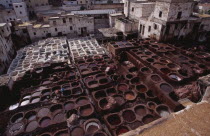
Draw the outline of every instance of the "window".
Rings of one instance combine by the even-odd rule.
[[[69,18],[69,22],[72,22],[72,18]]]
[[[151,26],[148,27],[148,32],[152,31],[151,30]]]
[[[72,30],[72,26],[70,26],[70,30]]]
[[[55,28],[55,31],[57,31],[57,28]]]
[[[22,7],[22,5],[19,6]]]
[[[159,16],[161,19],[162,15],[162,11],[159,12]]]
[[[142,23],[140,26],[140,34],[142,30]]]
[[[158,24],[154,24],[154,29],[156,30],[158,26],[156,25]]]
[[[21,10],[20,13],[21,14],[22,14]]]
[[[177,19],[181,19],[182,13],[183,12],[178,12]]]
[[[36,32],[34,32],[34,35],[36,35]]]
[[[63,23],[66,23],[66,19],[64,17],[63,19]]]
[[[169,34],[170,29],[170,25],[168,25],[166,26],[166,30],[165,34]]]
[[[23,29],[23,33],[27,33],[27,29]]]
[[[132,7],[132,12],[134,12],[134,7]]]
[[[145,26],[143,24],[143,28],[142,35],[144,35]]]
[[[18,6],[14,6],[17,8],[18,8]]]
[[[56,21],[53,21],[53,25],[56,25]]]
[[[203,23],[200,27],[201,31],[204,27],[204,26]]]
[[[175,24],[175,29],[178,29],[178,24]]]

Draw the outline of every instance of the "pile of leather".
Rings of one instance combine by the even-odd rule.
[[[187,85],[181,88],[175,90],[176,95],[180,98],[178,99],[182,99],[187,98],[193,102],[198,102],[200,100],[201,96],[200,88],[198,84],[196,82],[190,85]]]

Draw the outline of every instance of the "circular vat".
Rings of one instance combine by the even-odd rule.
[[[160,68],[164,66],[165,64],[157,62],[152,64],[154,65],[153,66],[157,68]]]
[[[24,129],[24,124],[22,123],[18,123],[11,125],[9,128],[9,132],[10,134],[15,136],[16,135],[23,131]]]
[[[146,51],[145,54],[147,55],[151,55],[152,53],[148,51]]]
[[[84,136],[85,132],[83,129],[84,128],[79,127],[75,127],[75,129],[74,127],[70,133],[71,136]]]
[[[148,90],[148,92],[146,92],[146,94],[147,98],[152,99],[157,97],[155,96],[152,90]]]
[[[141,67],[141,72],[145,73],[143,74],[149,74],[153,72],[148,68],[147,67],[143,67],[142,69]]]
[[[37,129],[39,125],[37,121],[33,121],[29,122],[26,126],[25,131],[27,132],[31,132]]]
[[[84,105],[88,103],[90,103],[88,98],[86,97],[81,97],[76,100],[76,104],[80,105]]]
[[[108,135],[104,132],[101,131],[94,133],[93,136],[106,136]]]
[[[44,134],[39,135],[41,136],[52,136],[52,134],[48,133],[44,133]]]
[[[144,93],[148,91],[147,87],[145,85],[141,84],[142,85],[136,85],[136,90],[141,93]]]
[[[50,111],[53,113],[62,111],[63,108],[61,104],[57,104],[52,106],[51,105]]]
[[[143,123],[140,121],[135,121],[135,122],[128,124],[131,129],[135,129],[141,126],[143,126]]]
[[[45,80],[47,81],[43,81],[42,84],[43,85],[47,85],[52,83],[52,81],[51,81]]]
[[[55,90],[60,90],[62,88],[59,86],[54,86],[52,89],[53,92],[57,91]]]
[[[93,107],[89,104],[87,105],[81,106],[79,109],[80,115],[84,117],[87,117],[91,115],[94,111]]]
[[[75,109],[71,110],[69,110],[66,115],[67,118],[70,118],[73,114],[77,114],[77,110]]]
[[[70,84],[66,84],[62,85],[62,88],[66,91],[70,91],[71,87],[70,88]]]
[[[206,68],[206,66],[202,64],[199,64],[199,68],[204,69]]]
[[[10,106],[9,109],[9,110],[13,110],[17,108],[18,108],[19,104],[20,103],[16,103],[16,104]]]
[[[81,84],[78,82],[74,82],[70,84],[72,85],[70,86],[75,87],[77,87]]]
[[[147,102],[147,107],[150,109],[155,110],[155,109],[157,105],[155,102],[149,101],[151,102]]]
[[[46,95],[41,97],[41,101],[49,101],[51,97],[49,96],[51,95]]]
[[[101,78],[103,79],[99,79],[99,83],[102,84],[107,84],[108,83],[108,79],[106,78]]]
[[[80,66],[79,64],[79,69],[86,69],[87,67],[87,65],[85,64],[81,64]]]
[[[20,122],[23,118],[24,114],[23,116],[23,113],[18,113],[14,115],[13,115],[10,121],[12,123],[16,123]]]
[[[121,126],[116,129],[116,134],[119,135],[123,134],[129,131],[128,127],[124,126]]]
[[[118,84],[117,86],[117,90],[120,91],[124,92],[128,90],[129,88],[130,87],[126,84]]]
[[[159,115],[162,117],[165,117],[169,115],[170,113],[170,112],[169,108],[165,105],[159,105],[158,107],[157,105],[156,111],[158,114]]]
[[[180,61],[184,61],[188,60],[188,58],[184,56],[179,56]]]
[[[136,96],[134,92],[130,91],[126,92],[124,94],[125,99],[129,101],[135,100]]]
[[[106,93],[102,90],[103,91],[99,91],[95,92],[94,97],[95,99],[99,99],[103,97],[106,97]]]
[[[83,74],[88,74],[90,72],[89,69],[83,69],[81,70],[81,74],[85,75]]]
[[[108,116],[107,119],[108,123],[114,126],[120,125],[121,123],[121,119],[119,115],[117,114],[112,114]]]
[[[51,94],[51,90],[50,89],[46,89],[42,91],[42,95],[44,96],[49,95]]]
[[[135,106],[134,110],[137,115],[142,116],[143,116],[147,114],[147,110],[146,106],[142,105],[139,105]]]
[[[93,80],[95,78],[91,77],[87,77],[83,80],[87,83]]]
[[[163,74],[167,74],[171,72],[168,68],[161,68],[160,70]]]
[[[91,70],[94,71],[99,71],[99,68],[97,67],[92,67]]]
[[[21,101],[20,106],[24,106],[29,104],[30,102],[30,100],[29,99],[25,99]]]
[[[115,95],[117,93],[115,89],[116,88],[108,88],[106,91],[106,92],[108,95],[109,96]]]
[[[64,109],[68,111],[69,110],[74,109],[75,105],[73,101],[69,101],[64,104]]]
[[[155,120],[155,117],[153,115],[149,114],[148,114],[142,118],[142,122],[145,124],[147,124]]]
[[[140,78],[139,77],[135,77],[131,79],[130,82],[132,84],[136,84],[140,83]]]
[[[85,127],[85,131],[90,134],[92,134],[99,130],[100,128],[99,124],[97,122],[91,121],[87,123]]]
[[[59,113],[57,114],[53,117],[53,121],[56,123],[64,122],[65,118],[65,114],[63,113]]]
[[[36,112],[34,111],[30,111],[25,114],[25,119],[27,119],[29,121],[37,119],[36,118]]]
[[[23,95],[22,99],[30,99],[31,98],[31,94],[27,94]]]
[[[166,83],[162,83],[161,85],[160,83],[160,89],[168,93],[172,92],[173,90],[173,89],[170,85]]]
[[[124,104],[125,102],[124,98],[123,97],[119,95],[114,95],[116,96],[113,96],[116,101],[116,103],[120,106]]]
[[[138,68],[134,67],[130,68],[127,70],[131,73],[139,71],[138,70]]]
[[[122,116],[125,121],[129,123],[130,123],[136,120],[136,118],[135,113],[131,110],[125,110],[124,112],[123,110]]]
[[[57,131],[54,135],[55,136],[69,136],[68,130],[61,130]]]
[[[40,102],[40,97],[32,97],[31,99],[31,103],[36,103]]]
[[[41,118],[42,117],[43,117],[47,116],[50,112],[51,111],[47,108],[43,108],[39,110],[37,114],[37,116]]]
[[[176,71],[180,69],[181,68],[177,65],[173,63],[171,63],[167,64],[168,67],[173,70],[177,70]]]
[[[51,118],[49,117],[44,117],[40,119],[39,123],[42,128],[49,126],[51,123]]]
[[[171,74],[169,74],[169,78],[175,81],[181,81],[182,80],[181,77],[180,78],[177,74],[173,73]]]
[[[170,61],[166,59],[160,59],[160,62],[165,64],[170,63]]]
[[[125,75],[125,79],[126,78],[129,80],[133,78],[133,75],[132,74],[129,74]]]
[[[42,92],[41,91],[37,91],[37,92],[32,93],[31,97],[32,95],[32,97],[36,97],[40,96]]]
[[[99,105],[101,109],[105,109],[110,108],[108,106],[108,102],[106,98],[101,98],[103,99],[99,100]]]
[[[88,81],[88,86],[91,88],[96,88],[98,86],[98,82],[96,81],[90,81],[89,83]]]
[[[150,58],[149,59],[148,57],[147,62],[152,63],[154,62],[154,59]]]
[[[106,77],[106,75],[104,74],[97,74],[96,77],[96,79],[98,79]]]
[[[73,88],[72,91],[72,95],[79,95],[83,93],[83,91],[81,87],[75,87],[77,88]]]
[[[159,75],[151,75],[151,80],[155,82],[160,82],[162,80]]]

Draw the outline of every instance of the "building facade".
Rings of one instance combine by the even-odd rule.
[[[10,64],[12,60],[15,53],[13,45],[11,38],[11,32],[10,27],[8,23],[0,23],[0,74],[4,73],[4,71],[5,73]]]
[[[193,0],[157,0],[155,1],[151,0],[145,1],[129,0],[125,0],[124,8],[124,12],[126,19],[118,19],[116,22],[116,28],[120,30],[125,33],[131,32],[136,32],[135,25],[132,28],[132,20],[138,21],[138,38],[153,38],[159,41],[179,40],[186,39],[192,39],[202,41],[205,39],[204,35],[207,36],[206,31],[209,32],[210,30],[209,26],[206,22],[210,21],[209,15],[202,16],[193,12],[195,4]],[[201,28],[205,26],[206,29],[205,34],[202,34]],[[123,25],[124,23],[124,27],[118,27]],[[131,28],[130,30],[123,28]],[[125,21],[121,20],[127,20],[125,25]]]
[[[49,18],[49,22],[44,24],[35,24],[29,23],[21,24],[16,27],[16,33],[18,33],[20,35],[24,33],[24,30],[26,34],[27,32],[30,38],[32,42],[40,39],[48,38],[46,37],[61,36],[87,36],[91,34],[94,34],[94,18],[81,15],[65,14],[67,15],[63,15],[56,17],[51,17]]]

